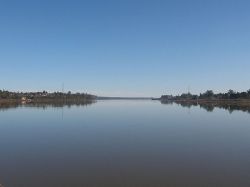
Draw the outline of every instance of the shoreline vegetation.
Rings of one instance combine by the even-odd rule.
[[[29,103],[38,104],[45,104],[62,103],[66,103],[64,104],[71,103],[89,103],[93,102],[98,98],[95,96],[90,94],[84,93],[71,93],[70,91],[66,93],[60,92],[54,92],[50,93],[46,91],[38,92],[13,92],[2,90],[0,90],[0,105],[9,104],[31,104]]]
[[[226,103],[224,102],[239,103],[249,103],[250,101],[250,88],[248,91],[244,92],[238,92],[231,90],[230,90],[226,93],[221,93],[215,94],[212,90],[208,90],[204,93],[200,93],[199,95],[191,94],[190,92],[188,93],[184,93],[180,95],[175,96],[171,95],[163,95],[158,99],[155,100],[168,101],[187,102],[201,102],[199,103],[213,102]]]
[[[226,93],[222,93],[214,94],[213,90],[209,90],[204,93],[202,93],[199,95],[194,95],[190,93],[178,95],[179,96],[166,95],[162,95],[161,98],[154,100],[160,100],[162,104],[168,104],[175,103],[180,105],[184,107],[199,106],[202,108],[206,109],[208,111],[213,111],[215,107],[216,108],[222,108],[228,110],[230,111],[228,112],[234,112],[232,111],[237,110],[246,111],[250,113],[250,90],[249,90],[245,92],[236,92],[232,90],[230,90]]]

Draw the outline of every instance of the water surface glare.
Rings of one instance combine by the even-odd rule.
[[[250,116],[249,112],[236,111],[230,112],[226,110],[217,108],[209,112],[199,106],[185,107],[175,104],[162,104],[158,101],[142,100],[135,101],[123,100],[99,101],[91,105],[84,106],[46,107],[35,107],[25,106],[0,110],[0,183],[6,187],[237,187],[250,187]]]

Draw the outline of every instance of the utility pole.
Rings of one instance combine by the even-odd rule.
[[[63,102],[65,102],[65,98],[66,100],[64,93],[64,81],[62,84],[62,92]]]
[[[190,84],[188,87],[188,94],[190,94]]]
[[[62,84],[62,93],[64,93],[64,81]]]

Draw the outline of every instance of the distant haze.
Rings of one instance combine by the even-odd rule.
[[[102,96],[112,96],[157,97],[163,94],[178,94],[185,92],[200,93],[212,88],[216,92],[224,92],[230,89],[241,91],[250,89],[250,1],[242,0],[188,0],[171,1],[165,0],[128,0],[124,1],[118,0],[64,1],[58,0],[50,1],[46,0],[40,1],[22,0],[24,1],[1,1],[0,7],[0,89],[31,91],[40,90],[61,91],[63,82],[65,91],[86,92]]]

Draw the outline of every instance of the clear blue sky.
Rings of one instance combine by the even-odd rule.
[[[187,91],[189,86],[192,93],[202,92],[212,88],[215,92],[226,91],[231,88],[239,91],[250,89],[250,0],[87,0],[72,0],[68,1],[60,0],[19,0],[15,1],[1,0],[0,7],[0,89],[17,90],[47,90],[51,91],[60,90],[64,81],[65,90],[90,92],[94,94],[108,96],[159,96],[166,93],[177,94]]]

